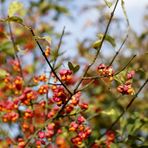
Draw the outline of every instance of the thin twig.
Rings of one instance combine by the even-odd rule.
[[[120,47],[118,51],[117,51],[115,55],[111,61],[109,65],[110,67],[112,65],[118,55],[126,41],[128,37],[128,34],[127,34]]]
[[[63,37],[65,33],[65,27],[64,25],[61,36],[60,37],[59,43],[57,48],[57,52],[58,54],[62,43],[62,41]],[[55,63],[56,65],[57,58],[56,58],[53,63],[53,67],[52,65],[53,69],[55,68]]]
[[[49,85],[63,85],[60,83],[54,83],[48,82]]]
[[[128,67],[128,66],[133,60],[136,56],[135,54],[127,63],[123,68],[114,74],[114,76],[118,75],[120,73]],[[84,80],[96,79],[108,77],[109,76],[92,76],[90,77],[82,77],[83,81]]]
[[[89,87],[94,81],[95,80],[91,80],[88,84],[81,88],[77,90],[77,92],[81,91]]]
[[[20,73],[20,74],[23,79],[24,80],[23,69],[22,71],[21,63],[19,57],[17,53],[17,51],[14,38],[13,35],[11,25],[9,21],[8,23],[10,34],[10,36],[13,46],[15,58],[17,59],[19,65]],[[26,81],[24,81],[24,82],[25,82]]]
[[[119,72],[115,73],[115,75],[117,75],[121,72],[128,67],[128,66],[133,60],[136,56],[135,54],[129,61]]]

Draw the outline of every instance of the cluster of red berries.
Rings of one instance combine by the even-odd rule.
[[[36,76],[35,75],[33,79],[34,83],[43,82],[47,82],[47,78],[45,74],[41,74],[43,75]]]
[[[131,70],[133,71],[128,72],[127,75],[125,83],[120,85],[117,87],[117,91],[124,95],[133,95],[135,93],[133,88],[132,85],[132,80],[135,74],[135,71]]]
[[[75,121],[71,122],[70,126],[69,127],[69,131],[76,132],[77,135],[71,139],[72,143],[75,145],[81,145],[83,141],[87,139],[90,135],[91,134],[91,130],[89,126],[86,126],[86,124],[84,124],[86,120],[83,116],[78,116],[76,123]]]
[[[18,109],[18,104],[17,106],[18,102],[17,101],[3,100],[1,100],[0,103],[0,111],[3,111],[1,112],[5,111],[10,112],[11,110],[15,110]]]
[[[16,94],[22,93],[21,92],[23,88],[23,84],[24,84],[22,77],[18,76],[17,76],[14,78],[9,74],[5,77],[4,81],[5,83],[5,87],[2,89],[11,90]]]
[[[40,95],[47,94],[49,89],[49,86],[45,84],[43,85],[41,85],[38,90],[38,92]]]
[[[13,122],[17,121],[18,117],[19,119],[19,114],[13,111],[9,112],[7,112],[7,113],[3,115],[2,120],[3,118],[3,122]]]
[[[73,95],[71,99],[65,108],[64,109],[62,113],[65,114],[70,114],[75,108],[77,110],[79,108],[84,111],[85,110],[89,109],[88,108],[88,103],[80,102],[81,93],[79,92],[77,92],[74,96]]]
[[[66,84],[73,84],[72,70],[71,72],[71,70],[63,69],[61,70],[59,71],[61,72],[59,72],[61,80]]]
[[[22,95],[16,98],[17,101],[25,105],[30,105],[31,101],[36,100],[38,96],[38,93],[30,88],[25,88],[25,89],[22,94]]]
[[[53,85],[52,87],[53,95],[53,101],[59,106],[60,106],[65,103],[66,100],[68,95],[67,94],[62,86]]]
[[[46,144],[46,140],[45,139],[47,139],[49,141],[51,141],[51,139],[55,133],[55,124],[53,123],[49,123],[46,129],[46,131],[39,131],[38,134],[38,139],[36,140],[36,144],[37,148],[41,148],[41,145],[45,145]]]
[[[107,78],[110,82],[111,81],[113,80],[114,71],[112,67],[113,66],[107,66],[104,64],[100,64],[97,68],[97,69],[99,76]]]
[[[110,148],[112,142],[113,143],[115,139],[115,133],[112,131],[110,130],[106,132],[106,147],[109,148]]]
[[[20,66],[18,60],[10,59],[12,60],[9,60],[10,65],[12,65],[13,70],[17,72],[20,72]]]
[[[18,102],[17,101],[3,100],[1,101],[0,102],[0,110],[2,113],[1,112],[3,122],[16,122],[19,117],[19,114],[17,112],[18,106]]]

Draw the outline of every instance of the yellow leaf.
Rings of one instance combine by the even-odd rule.
[[[103,114],[109,115],[113,115],[117,112],[113,109],[112,109],[108,111],[102,111]]]
[[[19,2],[15,1],[11,3],[9,7],[8,12],[9,17],[14,16],[16,14],[21,15],[19,16],[24,16],[25,12],[25,10],[23,4]]]

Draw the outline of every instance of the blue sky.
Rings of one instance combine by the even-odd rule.
[[[70,44],[66,45],[66,48],[75,50],[76,46],[76,40],[83,40],[83,39],[88,37],[89,36],[93,36],[93,37],[97,34],[96,29],[89,28],[89,27],[86,29],[82,29],[84,28],[84,24],[87,19],[92,21],[93,23],[98,17],[98,12],[94,10],[90,11],[87,13],[81,14],[77,13],[77,9],[74,9],[74,12],[72,11],[77,19],[76,18],[76,22],[73,22],[69,20],[64,18],[57,27],[57,32],[61,31],[63,26],[66,26],[66,30],[67,32],[71,32],[71,36],[66,38],[67,42],[70,42]],[[148,3],[148,1],[146,0],[125,0],[125,6],[128,18],[132,29],[138,33],[139,34],[141,33],[142,29],[142,21],[146,6]],[[89,0],[75,0],[75,5],[81,5],[85,4],[92,5],[92,4],[97,1]],[[115,12],[115,16],[117,16],[120,18],[125,19],[124,16],[121,6],[121,3],[119,3],[117,8]],[[107,10],[111,12],[112,10],[112,8],[111,8]],[[71,9],[73,8],[72,6]],[[99,0],[98,1],[99,3]]]

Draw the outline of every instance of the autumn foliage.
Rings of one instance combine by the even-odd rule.
[[[113,32],[109,30],[111,26],[119,23],[114,13],[118,5],[120,5],[119,0],[111,2],[105,1],[100,2],[91,8],[88,5],[80,6],[82,13],[90,9],[94,9],[101,14],[100,19],[104,17],[104,22],[98,21],[98,26],[103,27],[95,39],[88,38],[77,42],[77,51],[76,56],[71,54],[73,49],[66,56],[66,44],[69,44],[73,41],[63,42],[65,36],[72,36],[67,31],[65,26],[60,28],[61,32],[56,32],[56,24],[60,23],[60,18],[71,14],[68,6],[63,6],[59,1],[50,3],[46,1],[27,2],[24,4],[19,1],[14,1],[8,4],[3,0],[0,3],[1,6],[8,5],[8,11],[6,12],[1,8],[2,13],[0,20],[0,147],[6,148],[11,147],[26,148],[30,148],[34,147],[39,148],[45,147],[50,148],[69,148],[73,147],[96,148],[142,147],[147,145],[148,136],[147,135],[147,108],[146,99],[148,98],[147,85],[148,81],[147,74],[147,41],[147,32],[143,31],[139,36],[130,28],[123,0],[121,0],[121,4],[126,22],[125,28],[123,32],[123,37],[119,36],[118,32]],[[106,48],[116,49],[116,51],[109,56],[102,52]],[[51,22],[45,21],[53,11],[51,18]],[[73,3],[62,0],[63,4],[71,5]],[[112,10],[110,14],[108,10]],[[128,35],[125,35],[126,30]]]

